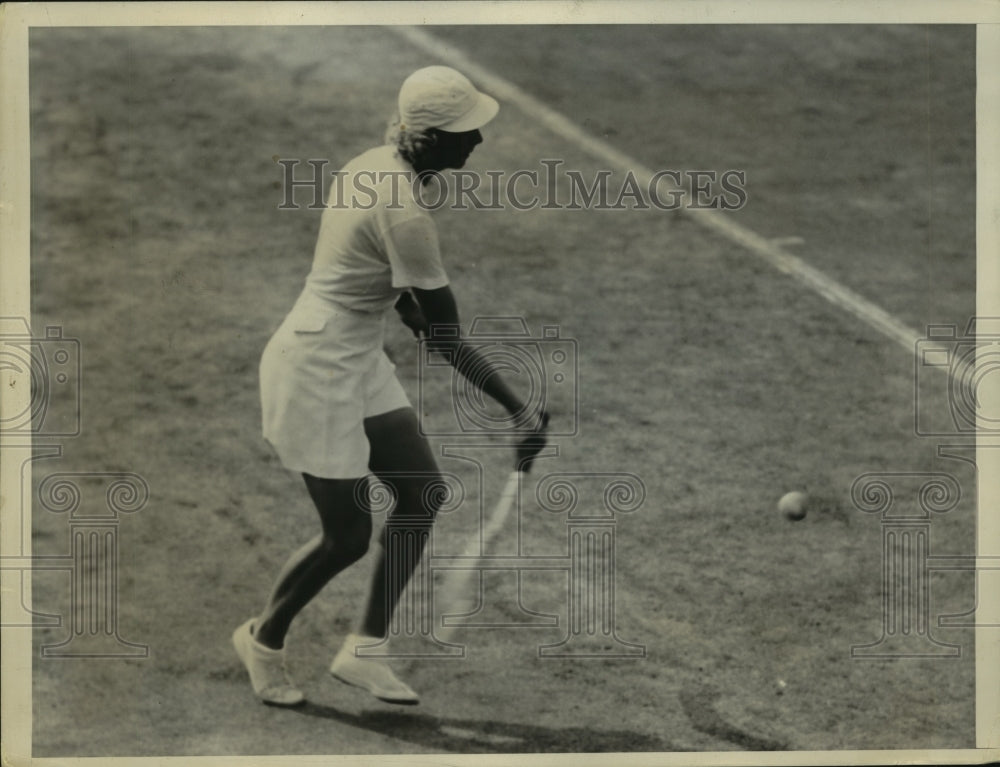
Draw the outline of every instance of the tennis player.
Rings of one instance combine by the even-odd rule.
[[[497,102],[452,68],[434,66],[418,70],[405,80],[399,93],[397,118],[390,126],[387,143],[360,155],[346,165],[323,213],[313,265],[301,295],[265,348],[260,365],[263,432],[286,468],[301,474],[319,515],[320,532],[293,555],[282,568],[262,612],[235,630],[232,640],[258,697],[271,705],[292,706],[304,702],[303,692],[287,677],[283,646],[292,620],[336,574],[360,559],[368,549],[373,527],[366,489],[369,475],[380,477],[395,490],[397,519],[434,517],[436,493],[423,491],[441,479],[431,447],[419,432],[417,417],[382,348],[386,317],[394,306],[403,322],[419,337],[440,326],[460,327],[456,305],[442,261],[435,224],[418,197],[421,183],[439,170],[462,167],[482,138],[480,129],[499,112]],[[395,606],[417,561],[383,536],[363,617],[331,662],[330,672],[338,679],[367,690],[383,701],[416,704],[419,696],[396,676],[385,660],[357,657],[355,648],[385,638]],[[530,407],[508,386],[484,356],[457,335],[431,342],[470,382],[501,405],[528,435],[517,447],[517,460],[529,463],[545,444],[546,412]],[[405,569],[402,580],[386,578],[388,562]],[[374,193],[357,194],[352,179],[361,178]]]

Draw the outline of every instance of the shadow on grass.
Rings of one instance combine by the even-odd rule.
[[[350,725],[411,742],[425,748],[443,752],[476,753],[561,753],[584,752],[661,752],[677,750],[669,742],[644,734],[620,730],[597,730],[581,727],[551,728],[534,725],[464,719],[441,718],[428,715],[397,711],[366,711],[357,715],[344,712],[330,706],[308,702],[302,706],[290,711]]]
[[[710,686],[698,688],[687,688],[680,693],[681,704],[691,723],[698,731],[729,742],[747,751],[781,751],[790,748],[786,742],[751,734],[728,723],[715,709],[715,703],[721,695],[718,690]]]

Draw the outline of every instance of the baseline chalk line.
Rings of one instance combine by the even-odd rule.
[[[717,210],[680,208],[697,224],[748,250],[780,271],[803,284],[832,304],[854,316],[907,350],[911,354],[915,353],[917,343],[923,336],[878,306],[772,241],[733,221]],[[633,158],[584,130],[577,124],[530,95],[517,86],[473,61],[457,48],[416,27],[388,27],[391,31],[422,51],[460,70],[500,100],[513,104],[554,133],[571,142],[594,157],[608,163],[621,171],[631,171],[641,184],[648,185],[655,173]]]

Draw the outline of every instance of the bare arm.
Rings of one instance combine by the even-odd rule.
[[[394,307],[399,315],[401,320],[413,333],[416,339],[428,333],[427,321],[413,296],[409,291],[405,291],[399,297]]]
[[[518,415],[523,419],[530,418],[537,422],[539,414],[522,413],[525,404],[507,385],[494,367],[475,346],[467,343],[460,335],[460,325],[456,301],[449,286],[432,290],[412,289],[428,327],[429,343],[431,350],[445,355],[451,365],[474,385],[497,402],[512,415]],[[521,427],[530,426],[530,421],[524,420],[514,425]]]
[[[548,441],[545,434],[550,416],[544,409],[538,412],[525,412],[525,403],[510,389],[490,362],[476,347],[465,342],[461,335],[457,307],[452,291],[447,286],[433,290],[413,289],[413,294],[426,321],[430,349],[445,355],[452,366],[478,388],[499,403],[515,418],[514,426],[521,429],[531,429],[530,433],[517,444],[515,468],[526,473]]]

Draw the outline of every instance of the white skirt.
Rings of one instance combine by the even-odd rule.
[[[283,465],[290,470],[323,478],[340,479],[362,478],[368,474],[370,447],[363,426],[364,419],[411,405],[394,372],[395,367],[383,351],[385,315],[361,312],[340,307],[305,291],[268,343],[261,358],[260,375],[264,438],[274,447]]]

